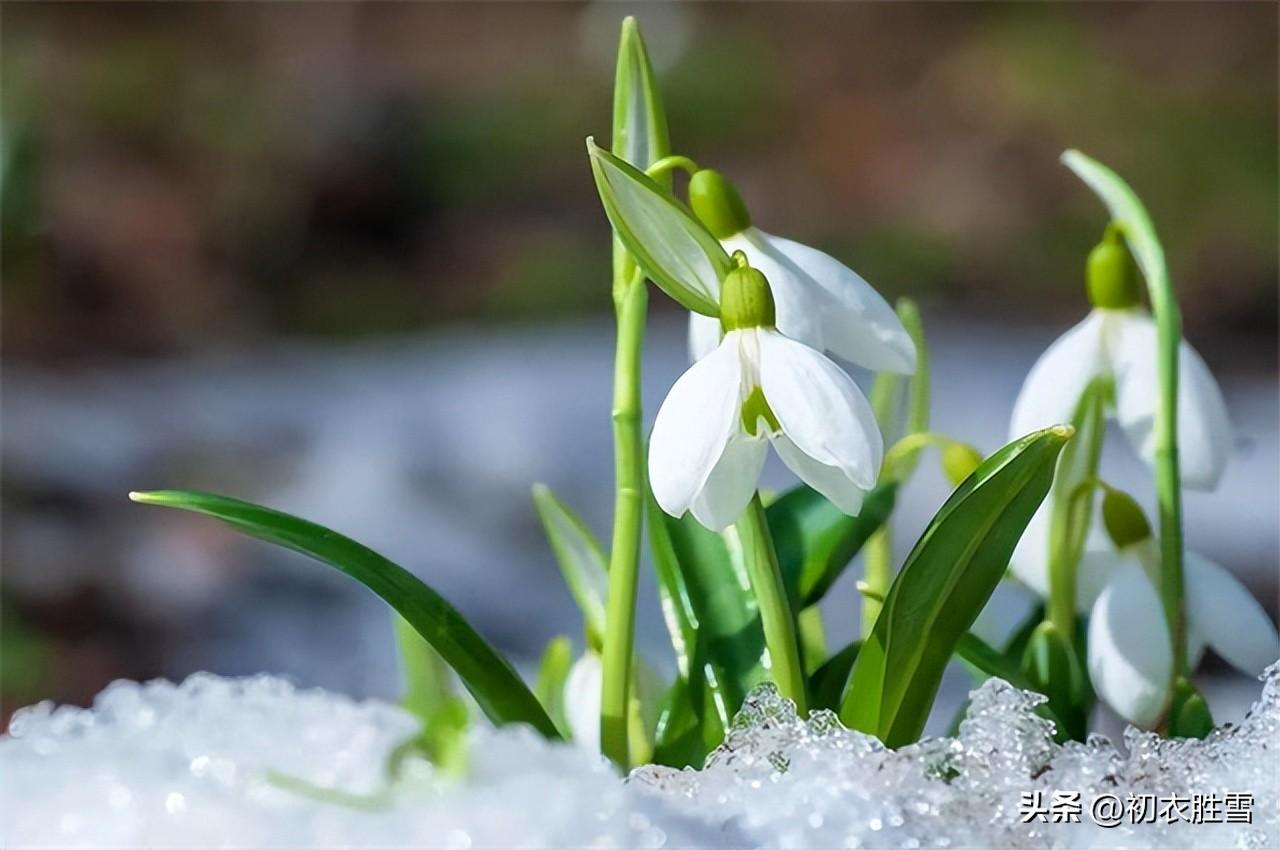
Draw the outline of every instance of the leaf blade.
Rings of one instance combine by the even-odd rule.
[[[518,676],[512,665],[477,632],[443,597],[407,570],[354,540],[304,519],[255,504],[210,493],[171,490],[130,493],[130,498],[140,503],[189,511],[210,516],[248,535],[304,554],[335,568],[362,583],[402,615],[453,670],[487,716],[496,724],[527,722],[547,738],[559,739],[559,733],[535,696]]]
[[[1072,430],[1056,425],[1010,443],[987,459],[950,497],[926,529],[890,588],[880,615],[859,654],[841,706],[841,719],[850,727],[879,736],[890,747],[913,741],[923,728],[946,663],[1003,576],[1009,558],[1028,521],[1049,490],[1057,457]]]
[[[605,627],[605,603],[608,585],[607,560],[602,547],[579,517],[575,514],[545,485],[536,484],[533,489],[534,505],[568,588],[583,615],[589,639],[598,647],[602,644]]]

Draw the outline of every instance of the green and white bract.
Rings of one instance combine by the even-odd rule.
[[[1053,342],[1030,370],[1015,404],[1009,429],[1012,438],[1046,426],[1071,420],[1072,412],[1087,384],[1099,375],[1110,375],[1114,381],[1114,414],[1132,447],[1148,464],[1153,462],[1155,447],[1154,422],[1158,398],[1156,326],[1149,313],[1139,306],[1121,310],[1095,308],[1087,317]],[[1189,487],[1212,490],[1220,479],[1232,446],[1232,430],[1220,389],[1200,355],[1184,340],[1180,346],[1178,401],[1179,456],[1182,482]]]
[[[650,484],[660,507],[670,515],[679,516],[690,510],[701,524],[715,531],[726,527],[740,516],[755,492],[770,442],[791,470],[845,513],[857,514],[865,493],[874,486],[883,455],[883,443],[869,402],[848,375],[818,351],[767,326],[730,330],[712,351],[699,360],[676,381],[658,413],[652,433],[649,457]]]

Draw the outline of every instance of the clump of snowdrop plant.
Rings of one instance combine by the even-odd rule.
[[[1181,486],[1215,487],[1231,450],[1230,424],[1221,395],[1205,364],[1184,340],[1161,246],[1141,202],[1117,175],[1078,152],[1063,160],[1102,200],[1110,216],[1084,266],[1092,313],[1050,347],[1032,369],[1013,412],[1009,443],[987,456],[929,426],[928,350],[917,311],[907,299],[892,307],[859,274],[825,252],[759,230],[746,202],[724,174],[671,151],[660,94],[638,28],[628,19],[621,30],[610,150],[587,139],[588,160],[613,236],[612,296],[617,318],[613,421],[616,484],[612,533],[606,548],[547,487],[534,487],[534,503],[566,582],[583,615],[581,650],[565,635],[547,646],[532,686],[451,605],[415,575],[335,531],[250,503],[190,490],[134,493],[134,500],[209,514],[245,533],[303,552],[356,578],[392,606],[406,676],[405,704],[424,721],[416,746],[445,769],[465,770],[465,730],[476,709],[495,724],[520,723],[602,753],[624,770],[641,762],[696,766],[720,742],[749,690],[768,680],[802,712],[831,709],[845,725],[897,747],[919,739],[948,660],[959,658],[979,677],[998,677],[1049,697],[1043,709],[1061,737],[1082,739],[1098,697],[1132,721],[1171,736],[1203,736],[1213,723],[1190,678],[1206,644],[1243,671],[1256,673],[1280,653],[1275,630],[1260,607],[1227,571],[1183,549]],[[691,366],[673,381],[646,434],[640,370],[650,284],[689,311]],[[930,446],[955,487],[902,564],[892,563],[892,516],[896,495]],[[666,682],[633,649],[638,577],[646,542],[670,633],[677,675]],[[1110,418],[1153,469],[1158,521],[1153,527],[1133,498],[1108,484],[1098,456]],[[969,630],[1009,569],[1046,601],[1004,646],[984,642]],[[818,603],[862,550],[863,636],[844,647],[828,647]],[[763,494],[758,479],[771,446],[799,481],[780,495]],[[869,399],[834,357],[877,372]]]

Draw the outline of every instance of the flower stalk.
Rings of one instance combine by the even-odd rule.
[[[1111,215],[1111,225],[1123,236],[1146,282],[1151,310],[1156,326],[1158,400],[1153,428],[1155,479],[1160,531],[1160,569],[1159,594],[1169,630],[1173,654],[1172,674],[1174,683],[1187,672],[1187,648],[1184,591],[1184,547],[1182,521],[1182,500],[1177,426],[1181,331],[1181,315],[1168,272],[1164,253],[1147,210],[1127,183],[1110,169],[1077,151],[1066,151],[1062,161],[1100,196]]]
[[[802,717],[807,711],[806,677],[797,639],[796,617],[789,604],[784,581],[768,525],[763,504],[757,492],[735,527],[752,590],[758,602],[766,647],[769,655],[772,677],[782,696],[793,701]]]
[[[641,365],[648,296],[644,277],[615,234],[612,290],[617,322],[612,418],[615,462],[615,500],[602,661],[601,717],[601,751],[623,770],[630,768],[628,725],[639,561],[646,487],[642,430]],[[626,18],[622,24],[614,93],[613,146],[617,155],[643,169],[667,157],[669,144],[666,122],[649,57],[634,18]]]

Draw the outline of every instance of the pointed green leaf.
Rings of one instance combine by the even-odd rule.
[[[1071,433],[1070,427],[1055,426],[1016,440],[991,456],[951,495],[922,535],[891,586],[878,619],[860,651],[841,708],[841,720],[850,727],[879,736],[890,747],[915,741],[924,727],[946,663],[1002,578],[1015,544],[1048,491],[1059,452]]]
[[[839,709],[843,694],[862,643],[860,639],[852,642],[828,658],[810,677],[810,694],[812,710],[824,709],[833,710]]]
[[[630,164],[604,150],[587,139],[588,153],[601,201],[617,236],[644,272],[666,293],[687,309],[717,317],[720,282],[732,267],[732,261],[713,235],[663,187]]]
[[[565,702],[564,695],[565,685],[573,663],[573,650],[572,643],[568,637],[561,635],[548,642],[540,661],[534,689],[535,695],[564,737],[569,738],[569,728],[565,713]]]
[[[765,672],[761,662],[765,646],[758,608],[744,566],[723,537],[702,527],[690,515],[677,520],[665,514],[650,496],[649,503],[649,528],[660,595],[680,674],[693,690],[691,704],[698,713],[708,708],[718,714],[718,723],[726,728],[752,686],[763,680]]]
[[[395,609],[450,666],[487,716],[497,725],[519,722],[528,723],[549,739],[561,737],[549,717],[510,664],[446,600],[410,572],[368,548],[336,532],[297,517],[243,501],[206,493],[187,491],[154,491],[129,494],[134,501],[204,514],[220,520],[240,532],[300,552],[337,569],[358,580]]]
[[[536,484],[533,489],[533,501],[566,583],[584,618],[589,642],[598,649],[602,644],[605,626],[605,602],[608,584],[607,559],[601,546],[582,521],[544,485]]]
[[[622,24],[618,51],[613,102],[613,116],[612,153],[642,170],[670,154],[667,122],[655,76],[641,32],[634,18],[628,16]]]
[[[868,494],[858,515],[853,517],[846,515],[813,489],[804,485],[792,489],[768,506],[766,512],[781,570],[786,580],[793,607],[798,611],[815,604],[826,594],[867,540],[891,515],[895,502],[896,484],[889,482],[880,485]]]

